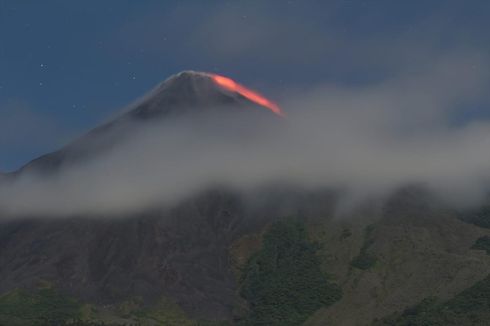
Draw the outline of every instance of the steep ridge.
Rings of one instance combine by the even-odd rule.
[[[27,171],[45,173],[52,173],[62,166],[81,162],[109,149],[126,138],[131,136],[128,132],[127,124],[140,124],[143,129],[146,122],[154,122],[158,120],[192,114],[201,114],[212,111],[249,110],[265,114],[270,114],[260,105],[248,99],[239,93],[231,91],[214,81],[213,74],[191,71],[185,71],[172,76],[160,84],[114,119],[96,128],[57,151],[42,156],[28,163],[18,171],[12,174],[17,175]]]

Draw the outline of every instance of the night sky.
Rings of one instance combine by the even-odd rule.
[[[481,63],[490,62],[490,1],[421,0],[417,1],[370,0],[362,1],[285,1],[160,1],[88,0],[82,1],[50,0],[0,0],[0,171],[11,171],[42,154],[55,149],[100,123],[137,98],[170,75],[186,69],[209,71],[229,76],[281,102],[281,95],[292,89],[304,89],[327,83],[358,86],[373,84],[400,74],[425,69],[446,53],[471,53],[470,69],[482,69]],[[481,97],[465,109],[462,117],[483,118],[490,112],[487,99]]]

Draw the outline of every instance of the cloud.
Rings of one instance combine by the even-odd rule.
[[[225,186],[245,192],[253,192],[262,187],[280,182],[312,189],[334,188],[343,189],[356,198],[385,194],[400,186],[422,182],[453,204],[472,204],[481,199],[487,189],[490,172],[490,122],[485,120],[469,121],[455,125],[451,118],[464,103],[480,96],[489,81],[488,68],[472,54],[458,53],[437,58],[429,71],[418,70],[366,86],[318,85],[307,90],[291,91],[282,103],[288,115],[286,120],[268,119],[266,115],[247,112],[220,111],[125,126],[129,136],[117,146],[91,160],[62,169],[59,173],[48,177],[27,172],[18,179],[0,187],[0,209],[5,215],[66,216],[82,214],[121,214],[155,205],[171,205],[202,190],[215,186]],[[118,136],[108,133],[107,138]]]

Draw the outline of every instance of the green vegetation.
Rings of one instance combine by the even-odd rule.
[[[0,326],[42,326],[46,325],[61,326],[109,326],[156,325],[195,326],[223,326],[228,324],[218,321],[197,321],[189,319],[178,305],[170,300],[163,298],[153,305],[149,306],[143,306],[142,301],[137,298],[129,300],[111,308],[100,308],[87,304],[81,304],[76,300],[60,293],[51,287],[44,287],[31,292],[24,290],[15,290],[0,296]]]
[[[46,325],[61,326],[139,326],[139,324],[135,324],[127,323],[124,324],[99,321],[90,321],[80,320],[77,320],[73,321],[67,321],[69,322],[63,321],[55,323],[50,323]]]
[[[445,326],[488,325],[488,320],[490,320],[490,273],[486,278],[460,293],[450,300],[443,303],[439,303],[433,298],[426,299],[417,305],[407,309],[402,313],[395,314],[380,321],[375,321],[372,325],[381,326],[441,326]]]
[[[368,252],[369,247],[373,244],[374,240],[371,233],[375,230],[373,225],[366,226],[363,246],[361,248],[359,255],[354,258],[351,262],[351,266],[362,270],[366,270],[374,266],[377,262],[377,258],[373,255]]]
[[[189,318],[181,308],[181,307],[168,298],[163,297],[157,302],[150,306],[144,306],[142,298],[133,298],[122,303],[117,308],[117,316],[133,321],[133,325],[158,325],[181,326],[224,326],[228,325],[226,322],[220,321],[193,320]]]
[[[466,213],[461,217],[462,220],[468,223],[470,223],[478,226],[484,228],[490,229],[490,206],[486,205],[481,207],[478,210]]]
[[[0,297],[0,325],[4,324],[9,326],[22,325],[44,325],[48,323],[60,323],[63,321],[75,320],[81,317],[80,311],[81,305],[75,300],[65,296],[59,293],[55,290],[51,288],[43,288],[31,293],[27,291],[18,289],[8,293]]]
[[[486,250],[487,254],[490,255],[490,236],[483,236],[476,240],[475,244],[471,247],[472,249],[485,250]]]
[[[347,239],[348,238],[352,235],[352,231],[348,228],[344,228],[342,231],[341,236],[340,235],[341,240]]]
[[[301,222],[293,220],[287,220],[274,223],[263,236],[262,249],[248,260],[243,272],[241,282],[241,294],[249,304],[249,312],[239,324],[244,325],[298,325],[305,321],[312,313],[322,307],[330,305],[341,298],[341,291],[339,287],[329,282],[326,276],[322,273],[320,261],[316,254],[317,247],[308,240],[305,225]]]
[[[131,312],[128,316],[136,316],[139,322],[143,325],[148,324],[149,322],[158,324],[159,325],[170,325],[189,326],[193,326],[197,323],[188,318],[179,306],[170,300],[163,298],[157,304],[150,307],[139,308]]]
[[[227,321],[216,321],[198,320],[196,326],[229,326],[233,325],[233,324]]]
[[[359,255],[354,258],[351,262],[351,266],[362,270],[367,270],[374,266],[376,264],[377,260],[377,259],[374,255],[370,254],[365,251],[361,251]]]

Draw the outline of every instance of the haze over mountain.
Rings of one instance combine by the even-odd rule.
[[[118,116],[57,151],[35,160],[11,175],[8,185],[0,186],[0,206],[7,215],[35,215],[64,216],[87,212],[119,213],[162,204],[173,204],[211,185],[225,185],[238,191],[253,192],[259,188],[277,183],[287,183],[308,189],[335,188],[346,192],[346,203],[374,196],[384,196],[407,184],[424,184],[455,205],[475,205],[486,197],[488,168],[484,163],[490,159],[487,151],[490,128],[487,121],[470,121],[456,126],[451,121],[456,106],[465,102],[486,85],[487,70],[473,70],[467,55],[452,55],[441,59],[431,69],[405,75],[368,88],[324,86],[315,90],[292,92],[281,101],[287,116],[282,120],[268,110],[225,88],[213,81],[210,74],[187,72],[170,78]]]
[[[488,189],[479,177],[488,169],[483,163],[489,127],[481,124],[452,129],[442,125],[414,136],[410,129],[391,129],[395,126],[415,127],[410,119],[397,117],[399,107],[391,98],[408,100],[403,105],[422,105],[415,117],[425,116],[427,106],[433,108],[425,122],[444,116],[447,103],[466,97],[468,82],[478,82],[478,76],[469,74],[461,87],[452,83],[445,85],[446,71],[437,66],[434,72],[399,81],[400,86],[387,91],[382,87],[356,93],[328,88],[297,97],[288,104],[285,118],[216,83],[208,73],[184,72],[171,77],[118,116],[56,152],[40,157],[16,172],[3,176],[0,192],[0,286],[0,321],[23,326],[45,314],[52,318],[94,320],[120,324],[198,324],[200,319],[249,325],[263,324],[364,325],[418,303],[429,295],[448,300],[488,275],[490,258],[482,250],[488,230],[484,228],[488,214],[456,209],[460,203],[476,205]],[[416,98],[410,92],[426,80],[440,79],[439,91]],[[23,316],[14,308],[27,302],[36,302]],[[447,203],[456,194],[459,202]],[[298,298],[289,301],[291,292]]]
[[[490,2],[485,0],[345,1],[251,0],[33,1],[1,0],[0,5],[0,326],[325,326],[488,326],[490,318],[490,25]]]

